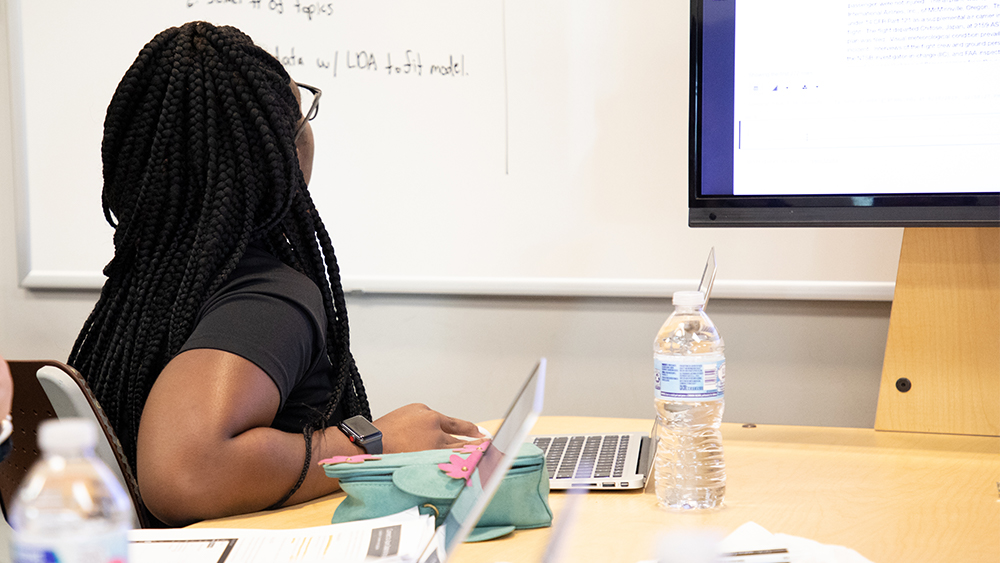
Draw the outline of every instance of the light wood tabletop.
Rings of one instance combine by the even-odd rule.
[[[875,563],[960,561],[964,563],[1000,561],[1000,438],[876,431],[869,429],[760,425],[753,427],[724,422],[723,435],[727,472],[726,506],[716,511],[677,514],[657,507],[651,481],[644,491],[596,491],[583,498],[565,553],[564,561],[609,561],[635,562],[654,557],[656,542],[664,532],[707,527],[725,535],[750,520],[771,531],[851,548]],[[540,561],[552,529],[519,530],[502,539],[459,546],[452,559],[458,563]],[[196,527],[291,528],[325,525],[344,495],[337,494],[290,508],[197,523]],[[573,417],[542,417],[533,431],[547,433],[649,430],[652,420]],[[557,520],[568,495],[561,492],[550,493],[550,504]]]

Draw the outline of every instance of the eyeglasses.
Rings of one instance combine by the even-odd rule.
[[[302,108],[308,107],[308,110],[302,111],[302,116],[297,124],[294,137],[296,141],[304,129],[306,123],[314,119],[318,113],[319,106],[319,102],[322,92],[319,88],[301,83],[296,83],[300,89],[301,100]]]

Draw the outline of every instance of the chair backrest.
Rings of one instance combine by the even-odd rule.
[[[136,514],[136,520],[141,527],[153,527],[154,523],[142,503],[137,484],[121,445],[102,408],[77,370],[61,362],[46,360],[8,361],[14,384],[13,411],[13,449],[7,460],[0,465],[0,498],[5,516],[22,479],[40,455],[37,443],[37,428],[44,419],[64,417],[82,417],[92,419],[103,431],[103,440],[99,437],[95,452],[108,466],[129,494]]]
[[[76,417],[89,419],[105,432],[104,439],[99,439],[95,447],[95,454],[105,463],[122,485],[128,489],[127,481],[120,462],[124,455],[119,457],[111,445],[116,439],[112,430],[98,418],[96,412],[101,412],[92,406],[91,401],[83,390],[89,387],[81,387],[68,372],[59,367],[45,364],[37,372],[37,378],[47,397],[57,418],[65,418]]]

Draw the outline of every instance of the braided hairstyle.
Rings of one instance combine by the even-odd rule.
[[[294,133],[301,111],[284,67],[239,30],[198,21],[158,33],[142,50],[118,86],[107,111],[102,144],[104,216],[114,228],[115,255],[103,271],[108,279],[68,358],[84,376],[116,432],[134,472],[139,419],[150,390],[159,373],[191,334],[199,309],[234,270],[250,243],[257,241],[285,263],[308,276],[321,290],[328,320],[327,345],[335,391],[326,407],[304,428],[308,469],[311,433],[324,426],[342,402],[348,414],[371,415],[363,385],[349,348],[349,330],[344,296],[333,246],[309,193],[299,166]]]

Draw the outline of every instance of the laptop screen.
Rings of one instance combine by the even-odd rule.
[[[426,563],[443,562],[443,554],[439,553],[438,547],[444,547],[444,554],[450,554],[471,532],[517,456],[523,442],[540,415],[543,407],[546,359],[541,358],[518,393],[488,447],[479,461],[467,487],[463,488],[452,504],[435,536],[434,545],[428,547],[419,561]]]

